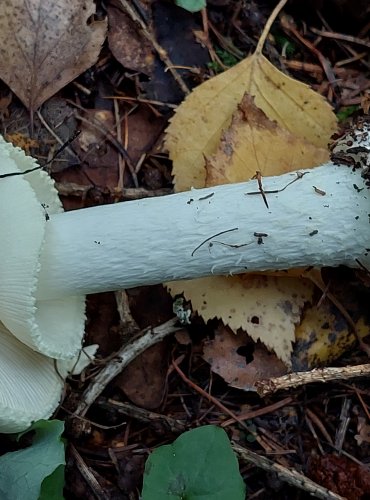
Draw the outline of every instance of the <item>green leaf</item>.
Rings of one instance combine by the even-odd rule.
[[[176,5],[185,9],[186,10],[190,12],[197,12],[201,10],[206,7],[206,0],[175,0]]]
[[[234,500],[245,500],[245,485],[239,471],[237,459],[232,449],[227,435],[223,429],[211,425],[198,428],[184,433],[172,444],[159,447],[149,456],[145,468],[142,500],[223,500],[227,499]]]
[[[34,431],[33,443],[30,447],[16,451],[8,453],[0,457],[0,500],[37,500],[40,496],[44,500],[63,500],[64,471],[65,459],[64,444],[61,438],[64,428],[64,423],[57,420],[46,421],[41,420],[32,425],[29,431]]]

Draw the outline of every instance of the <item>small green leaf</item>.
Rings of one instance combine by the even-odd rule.
[[[175,0],[176,5],[183,8],[188,11],[194,13],[192,12],[197,12],[201,10],[206,7],[206,0]]]
[[[142,500],[223,500],[227,499],[238,500],[245,500],[245,485],[239,471],[237,459],[232,449],[227,435],[223,429],[211,425],[198,428],[184,433],[172,444],[159,447],[149,456],[145,468]]]
[[[340,123],[344,121],[357,111],[358,111],[359,107],[358,105],[353,105],[345,107],[344,107],[340,109],[337,113],[337,116],[338,120]]]
[[[38,500],[40,496],[44,500],[63,500],[63,494],[65,455],[64,444],[61,438],[64,428],[64,423],[57,420],[46,421],[40,420],[34,424],[28,431],[34,431],[33,443],[30,447],[16,451],[8,453],[0,457],[0,500]]]

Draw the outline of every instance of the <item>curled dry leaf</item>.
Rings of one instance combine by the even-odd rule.
[[[329,160],[329,152],[327,148],[320,148],[294,135],[287,130],[282,128],[275,122],[269,119],[264,112],[255,105],[253,97],[246,93],[233,116],[230,127],[223,133],[216,153],[206,160],[206,185],[210,186],[219,184],[243,182],[252,177],[259,171],[263,176],[267,175],[272,176],[303,168],[307,168],[324,163]]]
[[[0,44],[1,48],[0,69],[0,77],[11,89],[29,110],[34,110],[59,90],[96,62],[105,37],[107,24],[105,20],[101,21],[94,21],[95,5],[93,0],[55,0],[51,3],[43,0],[3,0],[1,5],[0,20]]]
[[[173,170],[177,192],[193,187],[199,188],[204,186],[206,177],[205,158],[215,153],[223,130],[229,126],[232,116],[243,96],[246,92],[255,98],[255,103],[271,120],[275,120],[281,127],[320,148],[326,147],[332,134],[336,131],[337,125],[336,118],[330,106],[322,97],[306,85],[291,78],[278,70],[258,51],[232,68],[197,87],[178,108],[167,130],[166,144],[174,166]]]
[[[198,311],[205,321],[218,317],[234,331],[242,327],[255,341],[260,340],[275,353],[289,367],[291,360],[292,343],[295,339],[295,327],[300,321],[302,307],[312,299],[313,286],[308,280],[258,275],[241,275],[230,277],[216,277],[204,278],[182,282],[172,282],[167,284],[172,295],[184,293],[185,297],[192,302],[193,309]]]
[[[203,351],[203,357],[211,366],[213,371],[222,377],[227,383],[233,387],[244,390],[255,390],[254,386],[256,381],[284,375],[287,371],[285,366],[274,353],[270,353],[262,343],[258,342],[254,344],[245,332],[239,332],[237,336],[227,327],[220,325],[215,332],[215,338],[205,344]]]
[[[140,33],[131,18],[119,8],[114,5],[108,5],[108,19],[109,23],[108,40],[109,46],[114,56],[124,67],[132,70],[141,72],[145,74],[150,75],[153,69],[155,59],[152,47],[145,37]]]

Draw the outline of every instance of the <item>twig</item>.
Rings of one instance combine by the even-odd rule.
[[[292,403],[293,399],[294,398],[288,397],[284,399],[275,403],[256,410],[250,410],[244,413],[239,414],[238,417],[241,420],[247,420],[251,419],[274,412],[279,409]],[[221,427],[226,427],[235,422],[235,419],[229,419],[221,424]]]
[[[160,101],[156,100],[152,100],[138,97],[122,96],[119,95],[115,96],[106,96],[105,99],[123,100],[129,102],[141,103],[156,106],[167,107],[171,109],[175,109],[179,106],[176,104],[167,103]]]
[[[367,41],[360,38],[359,38],[349,35],[321,30],[311,27],[311,31],[317,35],[325,37],[348,42],[353,43],[364,46],[368,48],[370,48],[370,42]]]
[[[352,378],[370,376],[370,364],[363,364],[363,365],[340,367],[331,367],[315,369],[311,371],[293,373],[279,377],[256,382],[256,388],[259,395],[262,396],[276,392],[279,390],[286,390],[310,383],[326,382],[336,380],[346,380]]]
[[[84,416],[97,397],[101,394],[108,384],[114,378],[134,359],[148,348],[161,341],[167,336],[182,328],[175,326],[178,318],[174,318],[155,328],[151,329],[146,333],[139,337],[134,338],[130,342],[117,352],[113,359],[102,369],[92,381],[83,394],[75,412],[75,415]]]
[[[271,473],[271,472],[276,473],[281,480],[291,485],[309,493],[311,495],[324,500],[345,500],[343,496],[338,495],[331,491],[319,485],[294,469],[289,469],[268,459],[268,458],[261,456],[254,452],[235,444],[232,444],[233,449],[241,459],[252,463],[258,467]]]
[[[174,433],[181,433],[186,430],[186,426],[184,422],[165,415],[164,415],[135,406],[131,403],[118,401],[110,399],[101,398],[97,402],[98,406],[106,410],[111,410],[112,408],[119,413],[142,422],[158,426],[159,424],[166,429]]]
[[[115,118],[117,139],[120,144],[124,147],[122,144],[122,132],[120,116],[119,111],[119,106],[117,100],[113,99]],[[118,169],[119,173],[118,177],[117,190],[122,191],[124,183],[124,179],[125,161],[122,157],[122,155],[118,155]],[[125,149],[127,150],[127,146]]]
[[[339,426],[337,429],[335,437],[335,449],[339,452],[341,452],[349,424],[351,419],[349,415],[349,411],[351,406],[351,399],[346,397],[343,401],[340,416],[339,418],[340,422]]]
[[[244,428],[249,432],[250,430],[246,424],[235,414],[225,406],[216,398],[210,394],[193,382],[184,374],[175,361],[173,360],[172,365],[177,372],[183,380],[185,382],[192,388],[197,392],[207,399],[220,409],[224,413],[230,416],[233,420],[237,422]]]
[[[46,129],[62,147],[65,145],[65,141],[62,140],[52,129],[46,121],[39,110],[37,111],[36,112],[38,117]],[[75,158],[79,159],[78,158],[78,155],[69,147],[65,147],[66,151]]]
[[[70,443],[70,450],[73,457],[75,461],[77,468],[91,489],[96,499],[101,500],[108,500],[110,497],[103,489],[90,469],[86,464],[83,459],[74,446]]]
[[[98,130],[100,132],[104,134],[109,141],[118,151],[122,156],[126,162],[136,188],[139,186],[137,178],[133,164],[129,155],[125,149],[122,145],[114,136],[101,122],[101,121],[95,118],[86,119],[78,113],[75,113],[75,118],[79,120]]]

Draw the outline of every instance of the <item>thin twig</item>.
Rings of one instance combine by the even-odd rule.
[[[86,464],[83,459],[74,446],[70,443],[70,450],[72,455],[75,460],[77,468],[91,489],[94,495],[97,500],[108,500],[112,497],[106,493],[103,489],[90,469]]]
[[[119,0],[121,7],[125,13],[129,15],[132,20],[140,29],[143,35],[151,44],[157,53],[159,57],[171,73],[174,79],[180,88],[186,96],[190,92],[188,87],[178,72],[174,69],[173,64],[168,55],[165,49],[161,46],[150,32],[142,19],[131,4],[131,3],[125,0]]]
[[[76,119],[86,123],[100,132],[104,134],[111,144],[115,147],[125,160],[130,171],[135,187],[138,187],[139,185],[133,164],[129,155],[122,145],[106,127],[102,124],[100,120],[91,117],[88,120],[78,113],[75,114]]]
[[[364,46],[368,48],[370,48],[370,42],[353,36],[349,35],[321,30],[311,27],[311,31],[317,35],[325,37],[348,42]]]
[[[302,385],[321,382],[323,383],[335,380],[346,380],[352,378],[370,376],[370,364],[363,364],[363,365],[340,367],[331,367],[315,369],[311,371],[294,373],[262,381],[257,381],[255,385],[258,393],[261,396],[277,392],[279,390],[285,390],[298,387]]]
[[[289,469],[265,457],[261,456],[254,452],[235,444],[232,444],[233,449],[241,459],[254,464],[258,467],[271,473],[276,473],[281,480],[291,485],[309,493],[311,495],[317,498],[325,500],[345,500],[343,497],[319,485],[294,469],[289,468]]]
[[[118,103],[116,99],[113,100],[115,117],[116,127],[117,140],[122,144],[122,132],[120,116],[119,111],[119,107]],[[125,161],[122,157],[122,155],[118,155],[118,172],[119,170],[117,189],[120,191],[122,191],[124,183],[124,179]]]
[[[46,121],[39,110],[35,112],[37,113],[37,115],[41,122],[47,130],[61,146],[65,145],[66,141],[64,141],[57,135]],[[73,157],[78,159],[78,155],[69,147],[65,147],[66,151]]]
[[[148,331],[141,336],[134,338],[120,350],[116,354],[112,359],[97,375],[92,381],[83,394],[75,412],[75,415],[84,416],[97,397],[102,393],[112,379],[116,377],[130,362],[147,349],[153,345],[161,341],[169,335],[182,328],[176,326],[177,318],[173,318],[165,323]]]
[[[275,403],[256,410],[250,410],[246,412],[242,413],[238,415],[239,420],[249,420],[270,413],[274,412],[279,409],[288,405],[293,402],[293,398],[288,397],[284,399]],[[235,422],[235,419],[229,419],[221,424],[221,427],[226,427]]]
[[[192,388],[197,392],[207,399],[220,409],[224,413],[230,416],[233,420],[237,422],[244,428],[249,432],[250,430],[246,424],[240,419],[238,417],[235,413],[230,410],[225,406],[216,398],[210,394],[193,382],[184,374],[175,361],[173,360],[172,365],[179,375],[183,380],[185,382]]]
[[[100,398],[97,403],[99,407],[107,411],[114,409],[116,412],[144,423],[158,426],[159,424],[166,429],[174,433],[181,433],[185,431],[187,427],[183,421],[175,419],[166,415],[161,414],[142,408],[136,406],[131,403],[118,401],[110,399]]]

